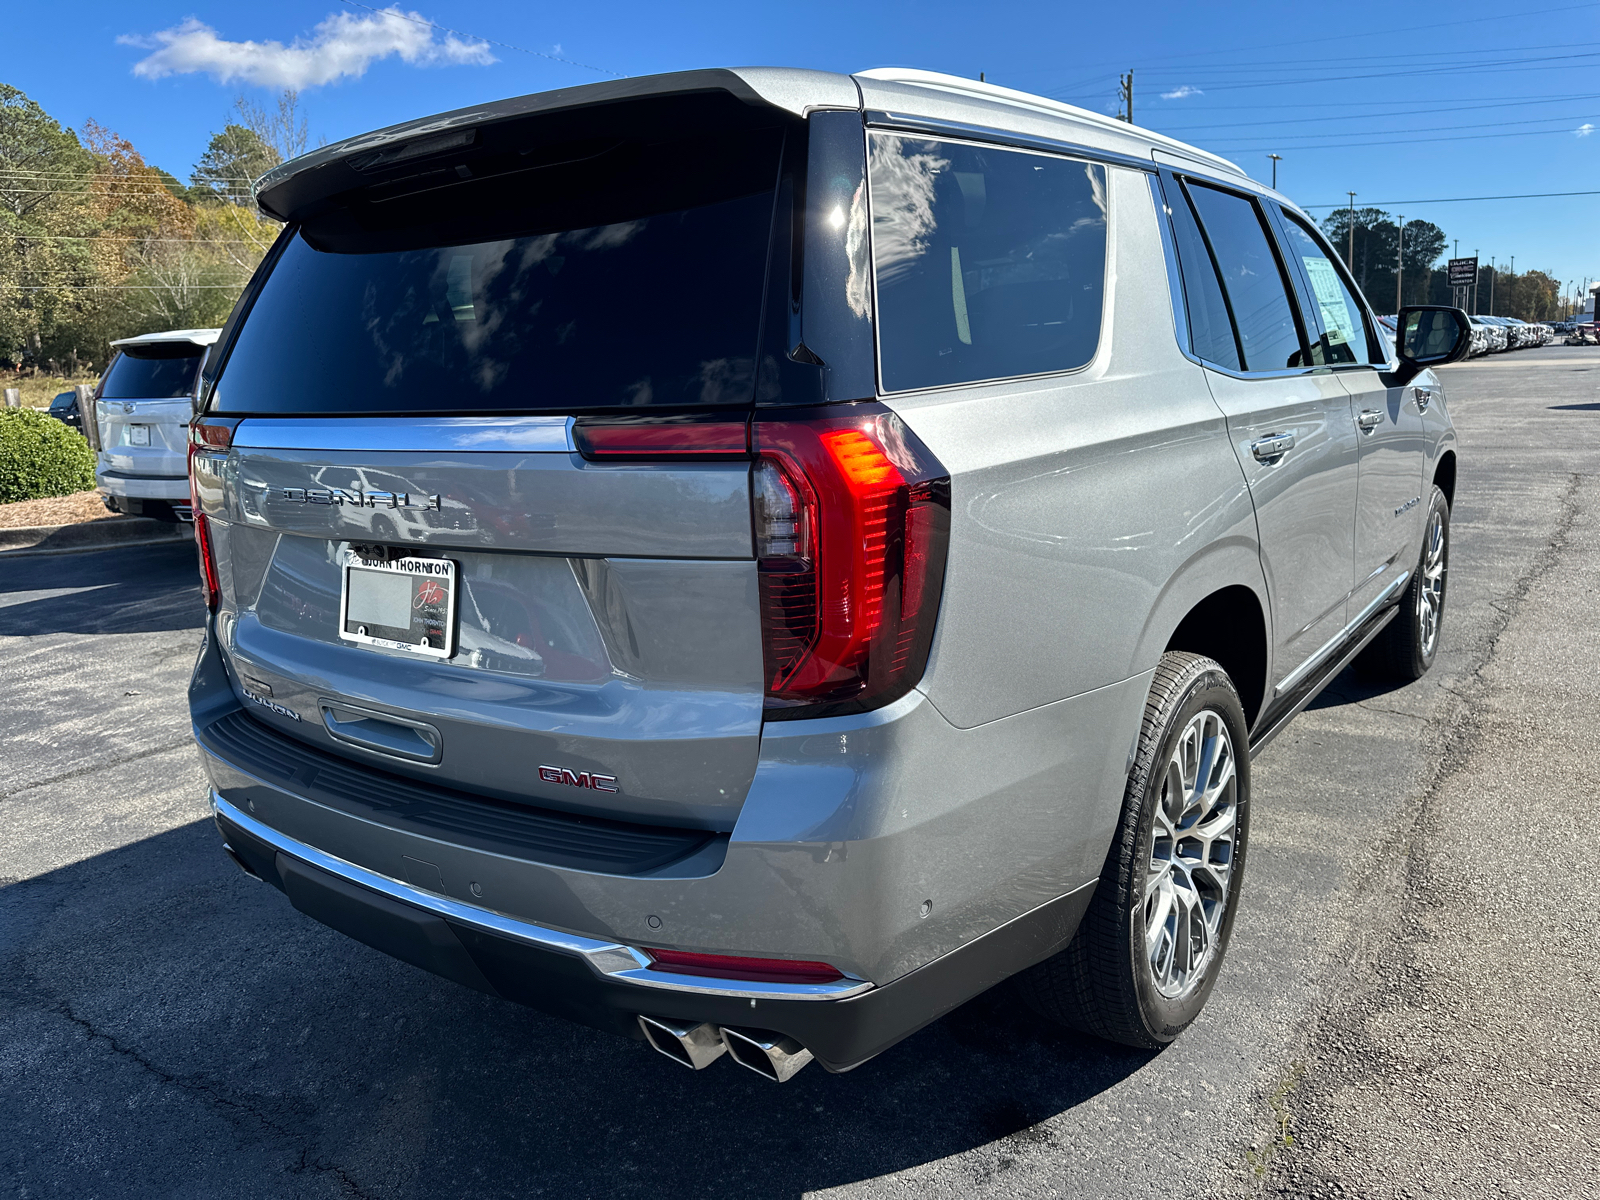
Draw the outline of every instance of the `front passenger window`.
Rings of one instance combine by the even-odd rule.
[[[1289,370],[1310,365],[1304,350],[1296,316],[1290,302],[1283,275],[1256,204],[1244,197],[1192,182],[1186,186],[1211,247],[1227,296],[1245,360],[1244,370],[1257,372]]]
[[[1328,365],[1348,364],[1382,361],[1383,355],[1375,353],[1363,316],[1363,307],[1346,286],[1339,271],[1321,244],[1297,217],[1285,210],[1285,226],[1292,253],[1299,256],[1321,317],[1326,347],[1325,360]]]

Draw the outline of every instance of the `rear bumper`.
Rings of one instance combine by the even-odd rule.
[[[144,475],[102,468],[96,474],[97,487],[114,496],[142,499],[157,499],[188,504],[190,500],[190,490],[187,476]]]
[[[380,875],[326,854],[271,829],[212,792],[214,817],[228,849],[247,871],[283,890],[300,911],[362,942],[469,987],[623,1036],[639,1037],[637,1015],[769,1030],[798,1040],[829,1070],[844,1070],[870,1058],[989,987],[1066,946],[1075,931],[1095,885],[1085,885],[886,985],[851,979],[831,984],[807,985],[712,979],[652,971],[639,949],[536,925]]]

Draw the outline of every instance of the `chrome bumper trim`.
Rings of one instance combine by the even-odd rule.
[[[360,886],[459,923],[543,949],[579,956],[599,976],[644,987],[677,992],[762,1000],[838,1000],[861,994],[874,986],[871,982],[848,976],[838,982],[825,984],[793,984],[740,980],[717,981],[708,977],[690,976],[654,970],[644,952],[628,945],[562,932],[415,887],[334,856],[273,829],[210,790],[213,813],[276,850]]]

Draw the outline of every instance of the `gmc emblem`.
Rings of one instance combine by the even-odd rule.
[[[575,773],[569,769],[544,765],[538,767],[539,778],[546,782],[561,784],[612,793],[620,792],[616,777],[604,774],[585,772]]]

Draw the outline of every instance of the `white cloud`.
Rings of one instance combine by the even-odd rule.
[[[1592,123],[1585,123],[1573,131],[1579,137],[1587,137],[1594,131],[1595,127]]]
[[[372,62],[395,55],[410,65],[486,65],[497,61],[486,43],[464,41],[449,33],[436,40],[436,30],[418,14],[393,7],[368,15],[335,12],[316,26],[310,38],[297,38],[287,46],[277,41],[227,41],[216,30],[194,18],[148,36],[124,35],[118,42],[155,50],[132,67],[134,75],[152,79],[184,74],[207,73],[223,84],[238,82],[272,88],[299,89],[327,84],[345,77],[360,77]]]
[[[1172,100],[1183,99],[1204,94],[1201,89],[1188,85],[1183,85],[1173,90],[1160,94],[1162,99]]]

